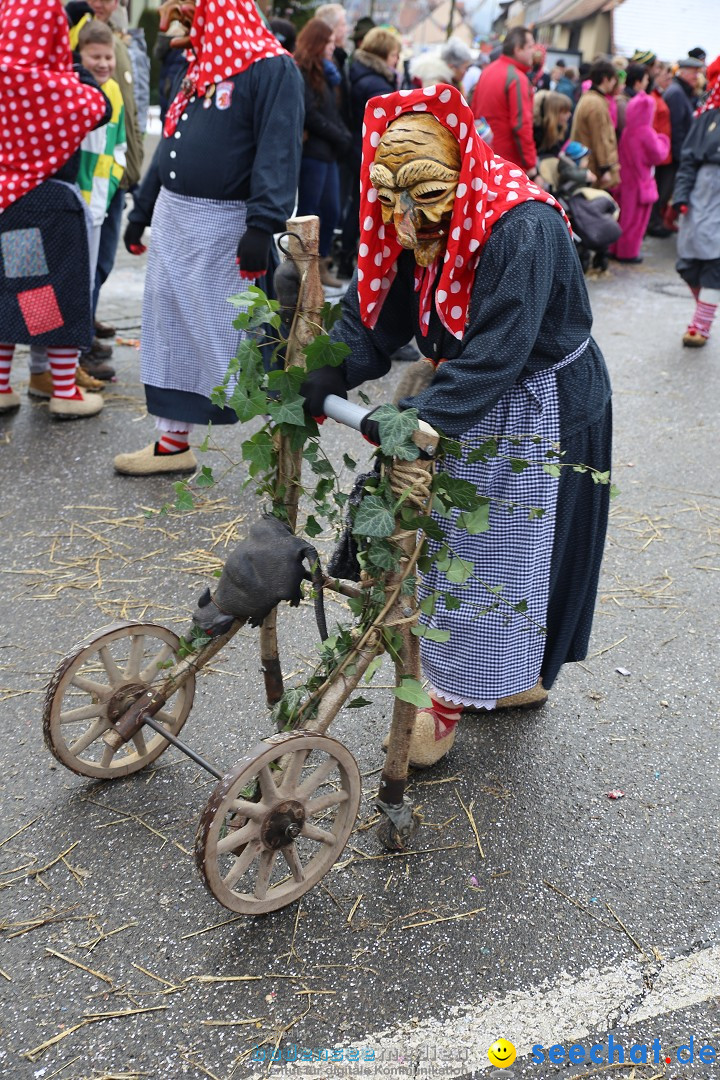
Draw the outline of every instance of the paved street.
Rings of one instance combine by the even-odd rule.
[[[242,483],[241,426],[214,432],[212,449],[201,459],[226,479],[191,513],[157,512],[174,498],[171,480],[117,477],[110,462],[117,451],[138,449],[152,439],[133,344],[116,346],[118,376],[99,418],[60,424],[26,396],[25,352],[16,357],[13,384],[24,398],[18,415],[0,418],[0,456],[5,494],[0,519],[2,761],[0,851],[0,1074],[12,1080],[260,1078],[269,1066],[251,1060],[275,1048],[325,1048],[332,1061],[276,1066],[271,1075],[303,1077],[574,1077],[590,1073],[557,1054],[533,1057],[532,1047],[623,1043],[627,1067],[610,1070],[613,1077],[699,1079],[718,1072],[696,1053],[706,1043],[720,1051],[718,916],[718,576],[720,572],[720,326],[705,350],[684,350],[679,342],[693,305],[673,266],[673,241],[648,241],[643,266],[613,267],[609,278],[589,282],[597,336],[615,384],[615,500],[589,659],[563,671],[544,711],[464,721],[451,755],[431,772],[414,774],[410,793],[425,822],[407,855],[385,853],[375,834],[373,801],[391,703],[387,663],[366,691],[372,706],[340,715],[331,732],[357,756],[365,790],[356,829],[339,864],[299,904],[259,919],[231,915],[204,889],[192,856],[195,828],[216,782],[172,748],[141,774],[98,783],[64,770],[44,747],[42,729],[43,690],[60,660],[77,642],[116,620],[152,620],[183,633],[196,599],[258,508]],[[200,679],[183,738],[223,772],[269,729],[253,631],[242,631]],[[123,253],[101,300],[100,318],[115,321],[125,342],[139,339],[143,264]],[[308,670],[317,639],[311,605],[281,612],[281,655],[288,678]],[[329,422],[322,436],[338,464],[344,450],[365,462],[368,444]],[[501,1074],[488,1063],[487,1048],[501,1036],[515,1045],[519,1058]],[[659,1062],[629,1064],[628,1047],[659,1039]],[[371,389],[375,401],[389,400],[402,365]],[[676,1050],[693,1036],[693,1064],[677,1064]]]

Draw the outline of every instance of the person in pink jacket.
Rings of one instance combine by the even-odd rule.
[[[622,229],[622,235],[609,251],[618,262],[635,263],[643,262],[640,250],[653,205],[659,195],[654,175],[654,166],[666,160],[670,145],[668,137],[655,131],[653,125],[655,102],[646,92],[639,92],[628,102],[625,118],[625,124],[618,147],[621,176],[621,184],[617,197],[620,204],[620,214],[619,223]]]

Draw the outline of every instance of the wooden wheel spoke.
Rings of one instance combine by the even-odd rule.
[[[110,653],[108,646],[101,646],[99,650],[99,656],[107,675],[111,685],[116,686],[122,684],[125,680],[123,673]]]
[[[141,729],[132,736],[132,741],[139,756],[143,757],[147,754],[148,750],[144,736]]]
[[[258,874],[255,885],[254,896],[262,901],[266,897],[273,865],[277,854],[275,850],[266,850],[261,854]]]
[[[108,695],[110,691],[109,685],[96,682],[77,673],[71,680],[71,685],[91,695],[101,698]]]
[[[244,875],[254,860],[262,849],[258,839],[249,842],[238,857],[227,875],[223,878],[223,882],[227,888],[231,889],[239,878]]]
[[[313,817],[327,809],[338,805],[348,799],[348,795],[346,791],[342,790],[336,790],[323,795],[307,803],[305,809],[307,817]]]
[[[293,879],[297,882],[302,882],[304,879],[304,872],[296,846],[294,843],[286,847],[281,849],[282,854],[286,862],[292,873]]]
[[[157,678],[161,670],[160,666],[166,662],[174,653],[173,647],[165,643],[160,650],[139,674],[139,681],[150,684]]]
[[[301,835],[308,838],[330,846],[336,843],[336,839],[335,835],[305,822],[301,831]]]
[[[289,754],[290,759],[283,773],[281,782],[279,786],[279,790],[284,793],[295,786],[303,766],[310,752],[308,749]]]
[[[323,783],[336,767],[337,763],[334,758],[328,757],[325,761],[316,768],[303,782],[297,789],[296,796],[299,798],[307,798]]]
[[[260,769],[257,775],[263,801],[271,804],[278,799],[278,790],[272,773],[267,765]]]
[[[80,754],[101,736],[103,732],[111,726],[105,718],[98,718],[85,732],[68,747],[71,753],[76,754]]]
[[[268,811],[261,804],[252,802],[242,799],[238,799],[232,801],[231,809],[250,819],[257,822],[263,820]]]
[[[136,634],[132,637],[129,657],[125,671],[125,678],[129,680],[138,678],[140,674],[140,666],[143,659],[145,646],[145,635]]]
[[[101,768],[109,768],[116,753],[118,748],[106,744],[104,748],[100,763]]]
[[[239,829],[233,829],[226,835],[219,840],[217,844],[217,850],[220,855],[234,850],[242,845],[251,841],[257,839],[258,830],[255,822],[249,822]]]
[[[106,707],[103,703],[95,702],[87,705],[60,713],[60,725],[74,723],[84,720],[98,718],[106,715]]]

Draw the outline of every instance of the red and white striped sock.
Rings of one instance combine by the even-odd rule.
[[[189,445],[189,429],[182,431],[167,431],[163,432],[156,445],[156,452],[159,454],[170,454],[181,453],[187,450]]]
[[[697,299],[695,312],[689,328],[698,332],[707,338],[710,334],[713,321],[715,317],[720,299],[720,290],[701,289]]]
[[[10,380],[10,376],[14,353],[15,345],[11,344],[0,343],[0,394],[7,394],[11,393]]]
[[[436,729],[435,736],[436,740],[445,737],[455,726],[459,720],[461,715],[461,711],[460,707],[439,698],[436,692],[432,690],[430,694],[432,703],[431,708],[436,724]]]
[[[57,398],[74,399],[83,397],[82,393],[76,385],[76,373],[79,350],[74,348],[47,347],[47,354],[53,382],[53,397]]]

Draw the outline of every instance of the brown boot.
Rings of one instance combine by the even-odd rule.
[[[331,258],[328,256],[319,259],[319,268],[321,283],[325,286],[332,288],[342,288],[342,283],[339,279],[334,277],[330,269]]]

